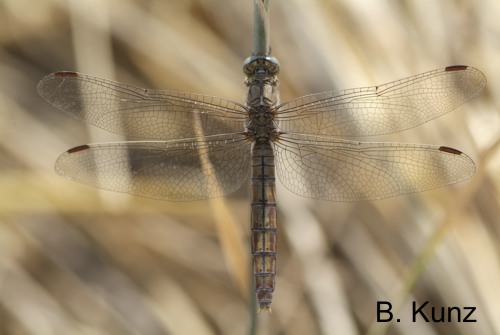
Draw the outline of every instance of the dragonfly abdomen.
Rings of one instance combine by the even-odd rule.
[[[252,242],[253,266],[253,272],[255,279],[255,286],[259,308],[266,310],[270,308],[273,293],[275,286],[276,262],[276,235],[277,231],[276,220],[275,185],[274,160],[274,156],[270,141],[257,141],[254,146],[252,152],[252,189],[253,193],[252,200],[251,220]]]

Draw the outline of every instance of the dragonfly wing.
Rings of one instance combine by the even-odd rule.
[[[190,139],[171,141],[141,141],[83,145],[69,150],[59,157],[55,166],[57,173],[74,181],[98,188],[169,201],[191,201],[223,196],[239,189],[247,179],[250,167],[250,143],[243,134],[237,135],[212,136],[201,139]]]
[[[369,136],[386,134],[412,128],[449,112],[475,96],[486,86],[486,79],[483,73],[473,67],[465,66],[451,66],[446,68],[429,72],[378,86],[320,93],[301,97],[282,104],[276,108],[278,125],[283,131],[288,132],[328,136]]]
[[[237,103],[215,97],[186,93],[169,91],[144,89],[121,83],[73,72],[57,72],[48,75],[39,82],[37,89],[40,95],[52,105],[78,119],[111,132],[137,138],[159,139],[166,140],[180,138],[192,138],[201,135],[195,127],[195,118],[199,118],[202,128],[201,133],[206,136],[218,134],[243,132],[246,113],[246,107]]]
[[[453,148],[415,144],[362,142],[346,141],[330,138],[295,134],[289,135],[283,134],[275,144],[277,175],[286,188],[299,195],[318,199],[340,201],[374,200],[403,194],[423,191],[462,181],[471,177],[475,172],[474,162],[465,154]]]

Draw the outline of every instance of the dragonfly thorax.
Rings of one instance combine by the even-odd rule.
[[[260,106],[264,106],[271,107],[277,105],[279,99],[278,88],[277,90],[278,82],[277,75],[279,71],[279,63],[274,57],[268,56],[254,56],[246,60],[243,67],[246,77],[245,83],[248,88],[247,98],[246,101],[247,105],[256,108]]]
[[[255,56],[249,58],[244,64],[243,68],[247,77],[245,83],[248,88],[246,103],[249,108],[249,123],[247,127],[248,135],[256,141],[261,141],[274,140],[276,137],[276,128],[274,122],[275,113],[274,108],[278,103],[279,99],[277,75],[279,71],[279,65],[277,61],[274,57],[266,56]]]
[[[277,80],[275,77],[271,79],[267,78],[264,79],[252,78],[251,82],[247,79],[248,92],[246,101],[247,105],[255,108],[262,107],[271,107],[275,106],[278,102]]]
[[[268,106],[258,106],[258,107],[250,109],[249,118],[249,122],[247,128],[247,134],[255,141],[267,141],[269,140],[274,141],[277,137],[277,130],[274,121],[274,114],[273,109]]]

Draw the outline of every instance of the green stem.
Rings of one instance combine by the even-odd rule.
[[[270,0],[254,0],[254,52],[253,50],[254,55],[261,56],[269,55],[270,51],[269,24],[269,6]]]

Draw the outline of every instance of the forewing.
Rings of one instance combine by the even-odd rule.
[[[159,139],[164,140],[195,137],[201,135],[194,127],[196,117],[201,121],[203,135],[208,136],[218,134],[243,132],[246,113],[245,106],[220,98],[189,93],[144,89],[112,81],[73,72],[57,72],[48,75],[39,82],[37,89],[40,95],[52,105],[72,116],[93,125],[114,133],[121,134],[135,138]]]
[[[223,196],[239,189],[247,179],[250,168],[250,142],[242,135],[214,136],[203,139],[190,139],[174,141],[154,141],[125,142],[84,145],[69,150],[59,157],[55,166],[57,173],[74,181],[97,188],[164,200],[175,201],[192,201]]]
[[[414,144],[392,143],[383,143],[344,141],[330,138],[302,135],[281,135],[280,140],[275,143],[277,175],[286,188],[299,195],[317,199],[341,201],[374,200],[403,194],[423,191],[462,181],[471,177],[475,172],[474,162],[465,154],[455,149],[444,147]]]
[[[446,68],[429,72],[378,86],[320,93],[301,97],[278,106],[276,119],[281,130],[287,132],[329,136],[366,136],[379,135],[396,132],[414,127],[451,111],[478,94],[486,86],[486,79],[483,73],[473,67],[465,66],[451,66]]]

